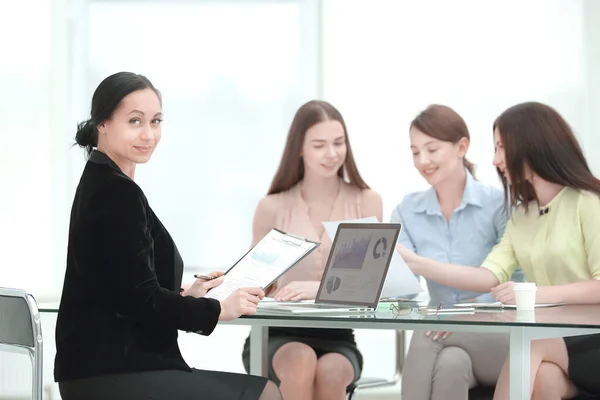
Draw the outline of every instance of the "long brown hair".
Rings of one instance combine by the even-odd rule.
[[[525,179],[526,165],[535,174],[546,181],[575,189],[590,191],[600,196],[600,181],[592,173],[579,144],[569,125],[558,112],[549,106],[535,102],[527,102],[510,107],[497,118],[493,125],[494,130],[498,130],[502,144],[505,150],[506,167],[511,183],[510,188],[500,169],[498,173],[503,183],[506,198],[510,193],[510,202],[511,206],[523,205],[527,212],[529,201],[538,200],[531,183]]]
[[[338,176],[342,178],[346,177],[349,183],[361,189],[369,188],[358,172],[354,159],[345,123],[339,111],[330,104],[324,101],[313,100],[301,106],[295,115],[289,130],[286,143],[279,166],[267,194],[274,194],[288,190],[302,180],[304,176],[304,167],[301,154],[307,130],[318,123],[328,121],[339,121],[343,128],[347,150],[344,164],[338,171]]]
[[[470,135],[466,124],[464,120],[459,114],[449,107],[442,105],[432,104],[414,118],[410,125],[410,129],[414,127],[426,135],[442,141],[449,142],[455,144],[463,138],[465,138],[470,141]],[[464,156],[463,163],[470,173],[475,177],[475,165]]]

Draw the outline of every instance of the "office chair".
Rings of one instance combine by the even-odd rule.
[[[32,400],[42,400],[43,384],[43,362],[41,321],[36,301],[31,294],[19,289],[0,288],[0,351],[4,351],[28,355],[32,363]]]
[[[367,378],[362,378],[347,388],[348,400],[352,400],[357,391],[370,388],[393,386],[397,384],[400,378],[400,377],[405,355],[405,332],[402,330],[397,330],[396,333],[395,342],[396,364],[393,379],[374,378],[366,377]]]

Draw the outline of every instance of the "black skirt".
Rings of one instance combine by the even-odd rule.
[[[108,375],[58,382],[62,400],[145,400],[149,399],[158,400],[258,400],[267,382],[266,378],[248,375],[192,369],[192,372],[176,370],[161,370]]]
[[[569,378],[577,387],[582,393],[593,398],[600,397],[600,334],[566,337],[564,339],[567,349],[569,360]]]
[[[363,365],[363,358],[355,343],[352,330],[342,329],[298,328],[269,328],[268,357],[268,369],[269,379],[279,385],[280,381],[275,372],[272,366],[272,360],[277,350],[285,344],[293,342],[299,342],[307,345],[315,351],[317,358],[329,353],[337,353],[342,355],[348,359],[352,366],[354,371],[354,376],[353,383],[357,381],[361,376]],[[245,342],[242,354],[242,361],[247,372],[249,372],[250,362],[250,338],[248,337]]]

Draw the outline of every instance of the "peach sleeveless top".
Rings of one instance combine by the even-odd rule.
[[[274,284],[269,293],[293,281],[305,281],[309,280],[320,281],[323,274],[332,243],[327,233],[323,228],[319,233],[311,221],[309,214],[309,207],[302,197],[301,191],[302,181],[287,191],[272,195],[276,200],[278,205],[275,217],[275,224],[274,228],[321,243],[319,247],[299,263],[293,267]],[[328,221],[336,221],[356,219],[366,217],[362,215],[361,210],[362,190],[340,179],[341,183],[340,190],[331,210]]]

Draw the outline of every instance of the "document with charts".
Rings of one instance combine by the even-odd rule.
[[[320,245],[320,243],[295,236],[273,228],[269,233],[225,273],[225,278],[223,283],[208,292],[204,297],[222,300],[239,288],[252,287],[260,287],[264,289],[274,282],[289,269],[295,265]]]

